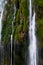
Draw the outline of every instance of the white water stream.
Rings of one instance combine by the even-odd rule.
[[[37,52],[36,47],[36,42],[35,29],[35,10],[32,17],[32,0],[29,0],[30,6],[29,5],[30,15],[29,22],[30,20],[29,25],[30,25],[29,28],[29,36],[30,40],[29,51],[29,57],[30,57],[29,61],[29,65],[37,65],[36,58],[36,50]]]
[[[0,0],[0,44],[1,42],[1,36],[2,24],[2,19],[4,7],[4,2],[3,4],[4,0]]]
[[[13,51],[12,47],[13,43],[13,37],[14,29],[13,25],[14,27],[13,23],[15,22],[15,18],[16,10],[16,6],[14,4],[14,20],[12,22],[12,29],[11,40],[11,65],[12,65],[12,49]]]

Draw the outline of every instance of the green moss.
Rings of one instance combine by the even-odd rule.
[[[39,6],[43,6],[43,0],[36,0],[36,4]]]
[[[21,37],[17,34],[21,34],[22,31],[26,32],[27,30],[27,24],[28,12],[27,4],[27,0],[20,0],[20,5],[18,11],[17,9],[16,17],[16,21],[15,19],[16,25],[15,24],[16,28],[14,38],[17,40],[17,37],[20,39],[19,37]],[[16,37],[16,38],[15,38],[15,37]]]
[[[22,24],[20,24],[16,29],[16,33],[18,33],[22,31]]]
[[[37,33],[38,37],[42,42],[43,40],[43,19],[40,20],[40,18],[37,23]]]
[[[36,30],[38,41],[39,39],[39,44],[38,42],[39,47],[42,47],[43,45],[43,0],[36,0],[35,3],[36,6],[35,6],[37,10],[36,13],[36,22],[37,26],[36,24],[37,28],[36,26],[37,30],[36,28],[37,32]]]
[[[15,34],[15,37],[13,37],[17,40],[15,41],[20,41],[20,33]]]
[[[5,9],[2,22],[2,40],[4,43],[8,43],[10,40],[10,36],[12,32],[12,23],[14,15],[14,11],[13,4],[10,2],[9,2],[5,5]],[[5,16],[4,17],[4,15],[5,15]]]
[[[15,4],[20,0],[12,0],[12,3]]]
[[[16,23],[19,23],[20,21],[20,10],[19,8],[16,14]]]

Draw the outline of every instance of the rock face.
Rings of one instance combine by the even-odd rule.
[[[2,25],[2,40],[4,44],[3,43],[4,47],[4,64],[7,65],[5,64],[10,65],[11,61],[10,63],[11,59],[10,61],[11,57],[11,44],[10,39],[12,32],[12,22],[14,22],[13,25],[14,23],[13,30],[14,30],[13,34],[14,38],[13,36],[14,42],[13,44],[12,42],[13,48],[13,54],[12,52],[13,56],[13,60],[12,58],[13,61],[13,65],[15,64],[16,62],[16,65],[22,65],[20,64],[24,65],[25,61],[25,56],[28,45],[27,38],[28,40],[28,33],[27,28],[28,30],[27,23],[28,13],[27,0],[20,0],[22,1],[18,0],[11,0],[13,1],[9,0],[8,0],[5,6],[5,9],[3,14]],[[17,11],[16,10],[15,21],[14,18],[14,4],[15,4]],[[16,43],[15,41],[16,39]],[[15,49],[15,50],[14,51],[14,49]],[[18,57],[18,58],[17,59],[17,57]],[[20,61],[20,62],[19,63],[19,61]],[[14,60],[14,59],[15,59],[15,60]],[[14,62],[15,61],[15,63]]]
[[[36,31],[37,39],[38,43],[37,41],[38,48],[38,52],[39,60],[39,65],[43,65],[43,4],[42,0],[38,1],[40,0],[36,0],[35,4],[36,2],[36,10],[37,8],[36,15],[36,26],[37,30]]]
[[[11,63],[11,43],[9,42],[8,44],[4,44],[4,65],[7,65],[5,64],[10,65]]]
[[[25,65],[26,64],[27,65],[27,62],[24,61],[28,60],[26,58],[28,55],[28,47],[29,43],[28,45],[29,40],[28,33],[29,22],[27,22],[28,18],[28,11],[29,13],[28,9],[27,0],[8,0],[5,6],[5,9],[3,14],[2,27],[2,41],[4,42],[4,56],[5,59],[3,60],[7,61],[3,63],[6,65],[6,64],[9,65],[10,65],[11,61],[10,63],[11,59],[10,61],[11,58],[11,44],[10,39],[12,32],[12,22],[14,22],[13,25],[14,23],[13,30],[14,30],[13,35],[14,42],[12,43],[13,47],[13,53],[12,54],[13,54],[12,58],[13,57],[12,61],[13,59],[13,65],[15,64],[16,65]],[[33,1],[35,5],[35,9],[37,10],[36,13],[36,32],[37,38],[39,42],[37,42],[38,47],[39,61],[39,65],[43,65],[43,58],[42,60],[43,56],[43,47],[42,49],[43,45],[43,4],[42,0],[39,1],[39,0],[34,1],[34,0]],[[16,10],[15,19],[14,21],[14,3],[16,7],[17,12]],[[0,50],[1,54],[0,52],[0,57],[2,52],[1,51],[3,50],[2,46],[1,48],[0,46]],[[41,57],[42,55],[42,59]],[[34,9],[34,6],[33,7]],[[1,58],[0,59],[1,61]]]
[[[43,65],[43,51],[42,53],[43,49],[43,48],[40,48],[39,46],[38,51],[38,56],[39,54],[38,58],[39,57],[38,61],[39,60],[38,64],[41,65]]]
[[[2,46],[0,44],[0,65],[3,65],[4,63],[4,51]]]
[[[13,53],[14,55],[13,60],[14,58],[13,63],[14,64],[15,63],[17,65],[22,65],[20,64],[25,65],[26,64],[25,60],[26,61],[27,52],[28,48],[28,36],[26,34],[25,39],[22,43],[21,41],[19,42],[15,40],[14,41],[14,49]]]

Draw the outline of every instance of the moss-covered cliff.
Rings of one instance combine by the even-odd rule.
[[[39,60],[39,65],[43,65],[43,0],[36,0],[35,4],[36,2],[36,30],[37,40],[38,42],[37,41],[38,46],[38,50]]]
[[[27,7],[27,0],[13,0],[11,1],[11,0],[8,0],[6,5],[5,5],[5,9],[3,14],[3,20],[2,20],[2,43],[4,43],[4,57],[5,59],[4,60],[5,60],[5,63],[4,63],[6,65],[6,64],[9,65],[10,64],[10,58],[9,57],[10,54],[9,54],[10,52],[9,51],[10,51],[10,43],[12,43],[10,42],[10,38],[12,33],[12,22],[13,22],[13,29],[14,31],[13,31],[13,39],[14,39],[14,44],[11,44],[16,46],[13,46],[13,61],[15,61],[16,65],[24,65],[25,62],[24,60],[25,60],[25,53],[26,53],[27,45],[28,42],[27,42],[28,40],[27,39],[28,39],[28,27],[27,27],[27,19],[28,19],[28,7]],[[16,6],[16,14],[15,14],[15,19],[14,19],[14,13],[15,13],[15,10],[14,10],[14,5]],[[14,47],[16,48],[16,50],[14,50]],[[13,62],[14,65],[14,62]],[[20,54],[18,55],[18,54]],[[15,41],[16,41],[16,42]],[[22,57],[22,58],[21,57]],[[20,59],[21,58],[21,59]],[[14,59],[15,59],[15,60]]]
[[[5,44],[9,42],[12,31],[12,23],[14,15],[14,7],[13,9],[14,6],[11,1],[8,0],[6,6],[5,4],[5,9],[3,14],[2,27],[2,40]]]
[[[21,1],[18,0],[17,1],[14,0],[14,1],[12,0],[12,2],[11,1],[9,2],[9,0],[8,0],[7,4],[5,5],[5,10],[3,15],[3,21],[2,21],[3,26],[2,26],[2,41],[4,41],[4,43],[8,43],[10,39],[10,36],[12,32],[12,22],[15,21],[13,24],[14,24],[14,39],[19,40],[20,41],[20,38],[21,40],[24,40],[22,39],[24,36],[27,30],[27,17],[28,17],[28,8],[27,8],[27,1],[26,0],[23,0],[23,1],[21,0]],[[14,4],[16,5],[16,9],[17,9],[15,17],[16,19],[14,20]],[[17,6],[18,6],[18,9]],[[15,3],[15,2],[17,2]],[[19,6],[18,5],[19,5]]]
[[[40,42],[40,44],[38,45],[43,46],[43,4],[42,0],[36,0],[36,24],[37,32],[36,30],[37,36],[37,38]]]
[[[4,65],[7,65],[5,64],[10,65],[11,61],[10,63],[11,59],[10,61],[11,57],[11,55],[10,57],[11,53],[10,49],[12,48],[10,48],[11,40],[10,42],[12,31],[12,22],[14,18],[14,5],[13,5],[11,0],[7,0],[7,4],[6,2],[5,7],[3,14],[2,25],[2,43],[4,46]]]
[[[24,1],[20,0],[21,1],[18,0],[20,2],[18,2],[15,4],[16,6],[19,5],[17,8],[16,17],[15,21],[14,25],[15,23],[14,30],[14,39],[16,39],[18,41],[23,41],[23,39],[27,30],[27,20],[28,14],[27,1],[26,0],[22,0]],[[17,3],[18,3],[18,4],[17,5]],[[15,1],[16,1],[16,0],[15,0]]]
[[[28,21],[28,13],[30,12],[28,10],[27,0],[12,0],[12,1],[11,0],[7,0],[7,4],[5,5],[5,9],[3,14],[3,20],[2,20],[2,43],[4,43],[5,44],[5,49],[9,47],[7,47],[10,44],[10,38],[12,33],[12,22],[13,22],[13,29],[14,31],[13,31],[13,40],[14,40],[14,44],[13,44],[13,59],[15,58],[15,61],[13,60],[14,62],[13,62],[14,65],[14,62],[16,63],[16,65],[24,65],[25,61],[24,59],[25,59],[25,56],[26,56],[26,52],[28,48],[28,41],[30,40],[28,39],[28,26],[29,25],[27,21]],[[37,35],[37,38],[39,42],[37,43],[40,48],[40,46],[43,47],[43,0],[33,0],[33,8],[35,8],[35,11],[36,11],[36,35]],[[16,8],[16,14],[15,14],[15,19],[14,19],[14,12],[15,12],[14,10],[14,4]],[[8,65],[10,64],[9,62],[7,63],[7,61],[8,59],[6,60],[6,58],[5,59],[6,60],[6,63],[5,64],[7,63]],[[5,55],[7,56],[6,54],[9,52],[5,53]],[[16,49],[15,51],[14,49]],[[34,5],[36,5],[34,6]],[[14,48],[14,47],[16,47]],[[9,46],[10,47],[10,46]],[[6,51],[6,50],[5,50]],[[8,57],[7,58],[8,58]],[[8,63],[9,63],[9,64]]]

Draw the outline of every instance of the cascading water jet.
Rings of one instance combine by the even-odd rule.
[[[14,5],[14,21],[12,21],[12,29],[11,40],[11,65],[12,65],[13,61],[12,60],[12,51],[13,51],[12,47],[13,43],[13,39],[14,27],[13,26],[15,25],[13,25],[15,21],[15,20],[16,8],[15,3]]]
[[[0,45],[1,43],[1,36],[2,24],[2,20],[3,12],[4,8],[2,7],[4,7],[3,4],[4,4],[3,1],[4,0],[0,0]]]
[[[29,8],[30,15],[28,16],[30,16],[29,21],[29,37],[30,41],[29,50],[29,65],[37,65],[36,58],[36,42],[35,29],[35,10],[32,17],[32,0],[29,0],[30,5]]]

